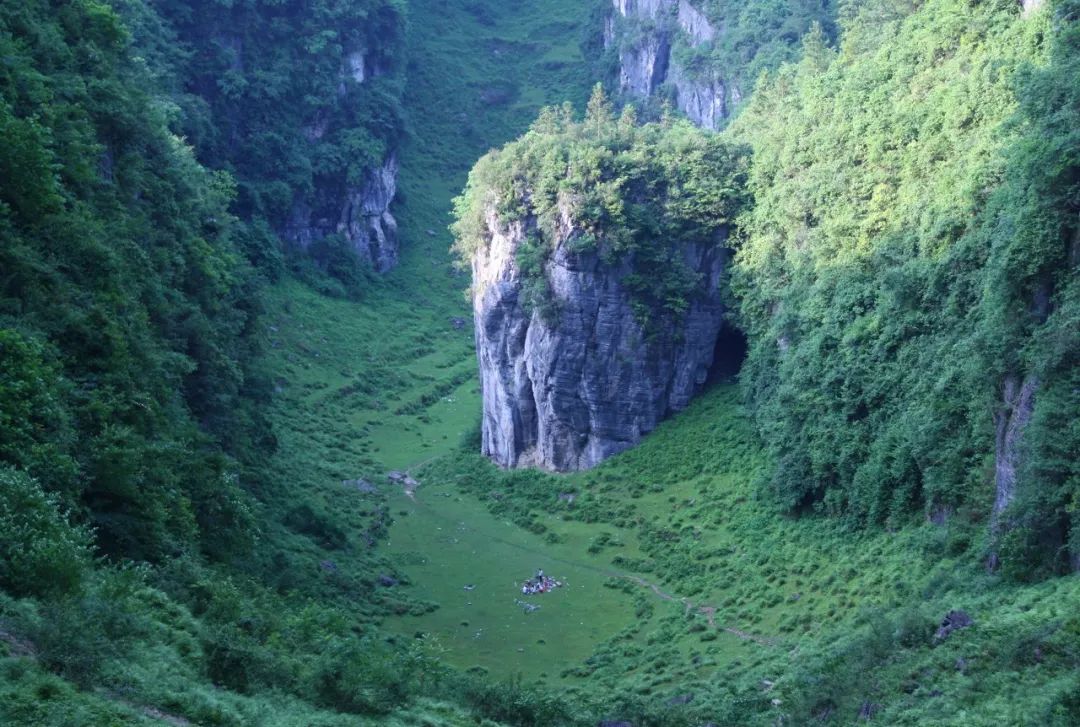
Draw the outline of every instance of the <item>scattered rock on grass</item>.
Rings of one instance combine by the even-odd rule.
[[[360,492],[366,494],[373,494],[377,492],[377,489],[373,483],[361,478],[349,479],[342,480],[342,486],[349,489],[355,489]]]
[[[859,714],[858,715],[859,719],[869,721],[880,711],[882,705],[868,701],[864,701],[860,708]]]
[[[945,640],[955,631],[972,626],[974,623],[973,619],[963,610],[952,610],[946,614],[934,636],[934,642],[939,643]]]

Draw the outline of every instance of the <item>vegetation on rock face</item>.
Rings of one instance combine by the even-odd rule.
[[[556,107],[520,141],[484,160],[459,206],[461,240],[482,244],[483,189],[509,220],[531,190],[539,224],[532,264],[539,270],[561,200],[573,204],[584,244],[663,261],[676,235],[706,239],[735,214],[741,226],[736,292],[752,347],[741,385],[716,387],[634,449],[575,476],[499,471],[470,450],[477,394],[460,278],[450,270],[443,224],[473,158],[523,131],[542,106],[589,94],[576,32],[587,11],[577,0],[509,4],[495,0],[412,1],[418,31],[407,31],[401,2],[30,0],[0,4],[0,721],[6,724],[409,725],[594,725],[601,720],[672,726],[830,722],[979,725],[1080,723],[1080,580],[1061,574],[1078,553],[1080,300],[1076,282],[1080,197],[1080,48],[1074,0],[1022,17],[1012,2],[844,5],[838,51],[812,33],[803,60],[768,77],[729,137],[715,138],[670,120],[639,127],[596,98],[584,122]],[[419,39],[407,97],[417,142],[402,141],[404,265],[355,304],[332,281],[301,271],[330,297],[288,278],[275,233],[294,201],[326,202],[401,140],[402,32]],[[480,575],[510,589],[505,563],[553,558],[591,580],[573,609],[543,602],[554,627],[520,653],[482,629],[528,619],[503,591],[462,590]],[[1035,394],[1018,452],[1014,500],[991,527],[996,437],[1025,385]],[[760,27],[807,26],[808,6],[740,6]],[[384,471],[405,467],[422,482],[411,497],[390,490]],[[360,51],[376,78],[342,77],[342,58]],[[679,276],[647,291],[658,305],[678,305]],[[842,517],[785,517],[774,499]],[[943,615],[960,608],[971,625],[936,636]],[[445,572],[430,575],[431,554],[456,559]],[[465,527],[485,536],[476,550],[461,548]],[[1010,579],[983,568],[991,550]],[[321,140],[304,137],[305,125],[320,118]]]
[[[801,40],[816,25],[832,37],[836,32],[836,4],[830,0],[794,0],[782,2],[733,2],[729,0],[707,0],[701,4],[702,12],[718,30],[713,41],[700,45],[689,44],[684,33],[675,34],[673,58],[691,77],[717,75],[741,91],[742,98],[749,98],[755,82],[762,72],[772,70],[784,63],[797,61],[801,54]]]
[[[756,203],[741,219],[734,283],[751,348],[744,376],[750,406],[777,464],[768,488],[792,509],[813,504],[861,522],[900,522],[914,507],[986,521],[993,501],[995,430],[1013,411],[1004,391],[1010,381],[1036,388],[1033,422],[1021,436],[1024,466],[1018,476],[1018,498],[1004,518],[1015,527],[1000,546],[1017,574],[1063,569],[1076,551],[1074,510],[1080,491],[1074,464],[1061,453],[1080,450],[1076,429],[1057,419],[1075,398],[1078,353],[1076,293],[1077,96],[1076,32],[1067,2],[1051,13],[1022,19],[1014,2],[972,5],[937,0],[906,11],[886,13],[874,4],[847,13],[839,51],[828,49],[817,35],[806,40],[804,59],[764,81],[731,133],[754,148],[749,184]]]
[[[353,251],[333,230],[350,195],[390,156],[405,134],[400,97],[403,89],[405,6],[401,0],[354,0],[328,3],[309,0],[239,3],[198,0],[194,2],[159,2],[152,5],[159,15],[154,15],[140,2],[122,2],[143,56],[169,88],[170,102],[177,106],[174,122],[207,167],[228,170],[237,182],[233,212],[246,222],[241,239],[245,250],[270,270],[281,264],[274,233],[288,237],[309,232],[292,228],[305,224],[319,227],[307,242],[309,259],[353,289],[364,280]],[[306,261],[301,255],[294,263],[302,268]]]
[[[548,302],[544,266],[554,247],[564,245],[577,254],[596,253],[609,266],[628,260],[631,269],[624,282],[633,292],[642,321],[656,315],[683,313],[700,281],[697,272],[689,268],[680,253],[681,245],[724,245],[724,229],[738,210],[742,198],[744,161],[741,150],[680,120],[639,125],[631,106],[616,117],[600,85],[596,86],[584,118],[578,121],[571,106],[545,109],[526,135],[481,159],[473,169],[463,195],[455,201],[455,250],[465,263],[490,243],[491,214],[500,226],[523,220],[531,237],[518,249],[518,259],[530,304],[543,308]]]
[[[724,98],[720,99],[729,110],[729,116],[750,96],[756,81],[762,73],[800,59],[802,38],[816,25],[830,38],[837,34],[837,4],[831,1],[805,0],[734,2],[730,0],[690,0],[689,4],[709,23],[714,31],[711,38],[691,38],[678,24],[683,5],[679,2],[666,3],[668,11],[655,20],[636,17],[623,18],[617,12],[613,18],[614,41],[605,52],[601,31],[612,12],[610,1],[599,3],[594,26],[596,35],[589,40],[603,74],[610,81],[619,75],[619,55],[640,46],[646,36],[659,33],[666,37],[671,46],[670,60],[679,69],[678,73],[690,79],[717,79],[722,82]],[[669,68],[666,82],[659,87],[654,101],[644,102],[655,113],[676,94]]]

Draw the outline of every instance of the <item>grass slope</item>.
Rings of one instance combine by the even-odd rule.
[[[636,617],[576,667],[561,671],[565,695],[585,703],[596,694],[643,698],[671,719],[770,724],[783,714],[789,719],[829,718],[847,724],[867,709],[895,724],[1067,724],[1074,716],[1080,625],[1074,606],[1080,596],[1080,578],[1067,578],[1027,587],[986,575],[977,556],[984,526],[957,518],[940,525],[918,520],[892,531],[847,530],[834,519],[785,517],[757,497],[759,477],[766,471],[763,451],[740,407],[736,387],[722,384],[701,397],[684,413],[661,426],[642,445],[588,472],[567,476],[500,471],[478,456],[463,453],[436,461],[422,471],[423,478],[453,485],[447,493],[435,487],[433,500],[454,492],[451,518],[465,517],[483,501],[498,520],[515,522],[547,544],[535,558],[606,575],[605,584],[633,605]],[[550,666],[552,641],[571,644],[578,619],[611,628],[610,599],[595,597],[581,604],[573,593],[554,595],[545,615],[559,608],[566,622],[549,627],[544,648],[528,650],[538,664],[520,668],[527,675]],[[410,620],[436,632],[457,663],[490,663],[490,648],[480,640],[461,639],[459,625],[432,615]],[[457,577],[456,558],[486,577],[489,569],[501,573],[505,536],[489,541],[492,565],[478,565],[466,545],[440,549],[440,567]],[[461,601],[459,577],[425,581],[424,598],[452,604]],[[938,643],[933,636],[939,620],[952,609],[964,609],[976,623]],[[511,598],[505,575],[497,599]],[[558,497],[569,492],[577,496],[570,505]],[[392,543],[407,520],[391,529]]]
[[[976,557],[986,527],[958,516],[941,526],[914,520],[888,531],[852,532],[833,520],[783,517],[757,495],[766,463],[732,386],[717,387],[633,450],[588,473],[566,476],[500,471],[468,450],[479,409],[463,277],[448,265],[447,213],[475,157],[524,130],[540,104],[584,99],[588,83],[576,44],[585,9],[570,1],[523,6],[448,2],[413,5],[409,105],[413,128],[402,158],[403,265],[372,287],[362,304],[325,298],[293,283],[279,288],[273,305],[272,358],[281,385],[274,416],[282,446],[280,464],[301,500],[345,516],[355,511],[355,531],[380,507],[394,522],[375,559],[403,581],[382,604],[398,614],[383,622],[406,645],[418,631],[445,662],[499,679],[520,676],[582,706],[580,713],[688,723],[772,724],[781,716],[796,724],[818,719],[850,724],[866,713],[893,724],[1069,724],[1075,687],[1078,580],[1070,578],[1033,586],[1007,584],[984,574]],[[516,582],[538,567],[568,578],[570,587],[532,601],[542,609],[526,615],[517,603]],[[932,636],[940,617],[954,607],[970,612],[976,623],[937,645]],[[423,483],[413,501],[381,477],[389,468],[409,468]],[[341,479],[369,477],[380,492],[364,496],[341,486]],[[466,330],[455,330],[454,317],[468,320]]]

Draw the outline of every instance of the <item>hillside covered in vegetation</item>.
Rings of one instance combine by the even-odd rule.
[[[1080,29],[1074,0],[784,2],[399,0],[28,0],[0,5],[0,722],[15,725],[746,725],[811,724],[1072,725],[1080,722],[1080,292]],[[490,412],[499,411],[517,449],[513,460],[490,462]],[[591,454],[546,460],[520,432],[546,426],[550,451]],[[539,595],[525,586],[539,568],[559,587]],[[495,340],[500,366],[484,369]]]

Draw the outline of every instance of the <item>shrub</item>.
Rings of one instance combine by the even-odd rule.
[[[77,591],[90,563],[89,534],[84,530],[71,525],[59,508],[55,498],[45,494],[37,482],[25,473],[8,467],[0,467],[0,586],[16,595],[57,596]]]

